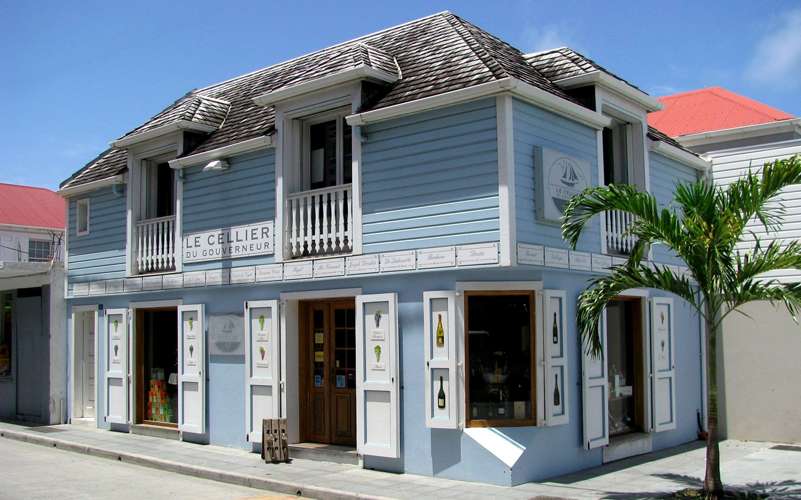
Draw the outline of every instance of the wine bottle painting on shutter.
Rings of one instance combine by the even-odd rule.
[[[445,337],[444,330],[442,322],[442,313],[437,314],[438,317],[436,329],[436,344],[438,348],[443,348],[445,345]]]
[[[437,401],[437,405],[438,409],[443,410],[446,408],[446,394],[444,390],[443,381],[443,376],[439,376],[439,387]]]
[[[555,382],[554,381],[554,386],[553,401],[554,407],[559,407],[561,404],[561,399],[560,395],[559,386],[558,374],[554,374]]]

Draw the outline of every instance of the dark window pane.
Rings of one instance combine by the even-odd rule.
[[[157,188],[156,211],[156,217],[161,217],[173,215],[175,210],[174,187],[174,171],[167,163],[157,165]]]
[[[343,136],[343,182],[346,184],[352,182],[352,127],[348,125],[344,118],[342,118]]]
[[[310,149],[309,154],[310,172],[311,176],[310,181],[310,185],[311,189],[317,189],[336,185],[336,121],[330,121],[309,126],[309,131]]]
[[[531,306],[530,295],[468,295],[468,323],[469,415],[470,419],[493,420],[521,420],[533,418],[531,397],[533,381],[532,377]]]

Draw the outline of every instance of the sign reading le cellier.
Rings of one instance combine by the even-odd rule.
[[[546,221],[559,222],[566,204],[571,198],[590,186],[591,180],[590,163],[586,161],[549,148],[536,148],[535,157],[535,164],[538,174],[537,183],[537,215],[539,219]]]
[[[184,263],[208,261],[262,255],[274,254],[274,224],[272,220],[253,224],[216,229],[184,234],[182,243],[183,259]]]

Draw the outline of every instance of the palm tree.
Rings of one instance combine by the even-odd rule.
[[[801,305],[801,283],[789,284],[759,277],[765,272],[782,269],[801,269],[801,244],[797,241],[781,243],[773,241],[765,247],[747,228],[748,222],[755,221],[771,233],[781,228],[784,209],[775,199],[782,189],[801,182],[801,155],[765,165],[761,172],[749,172],[725,188],[717,187],[708,179],[676,186],[673,207],[661,208],[651,194],[639,191],[631,185],[609,185],[589,188],[569,201],[562,220],[562,235],[574,249],[585,226],[592,217],[603,212],[615,210],[631,213],[635,220],[628,232],[638,239],[625,264],[615,267],[610,274],[593,279],[590,286],[579,294],[577,318],[578,328],[588,354],[601,355],[602,347],[598,326],[604,308],[616,295],[630,288],[653,288],[672,293],[684,299],[698,311],[706,325],[708,402],[705,479],[704,491],[708,498],[721,498],[723,490],[720,474],[716,348],[724,318],[748,302],[762,300],[784,304],[795,320]],[[649,265],[641,261],[652,245],[664,245],[684,261],[691,277],[676,273],[664,265]],[[748,243],[748,251],[740,252],[743,243]]]

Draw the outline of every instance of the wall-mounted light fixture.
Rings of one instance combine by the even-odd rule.
[[[228,161],[223,159],[224,160],[214,160],[210,162],[203,168],[203,172],[214,171],[222,171],[226,170],[230,168]]]

